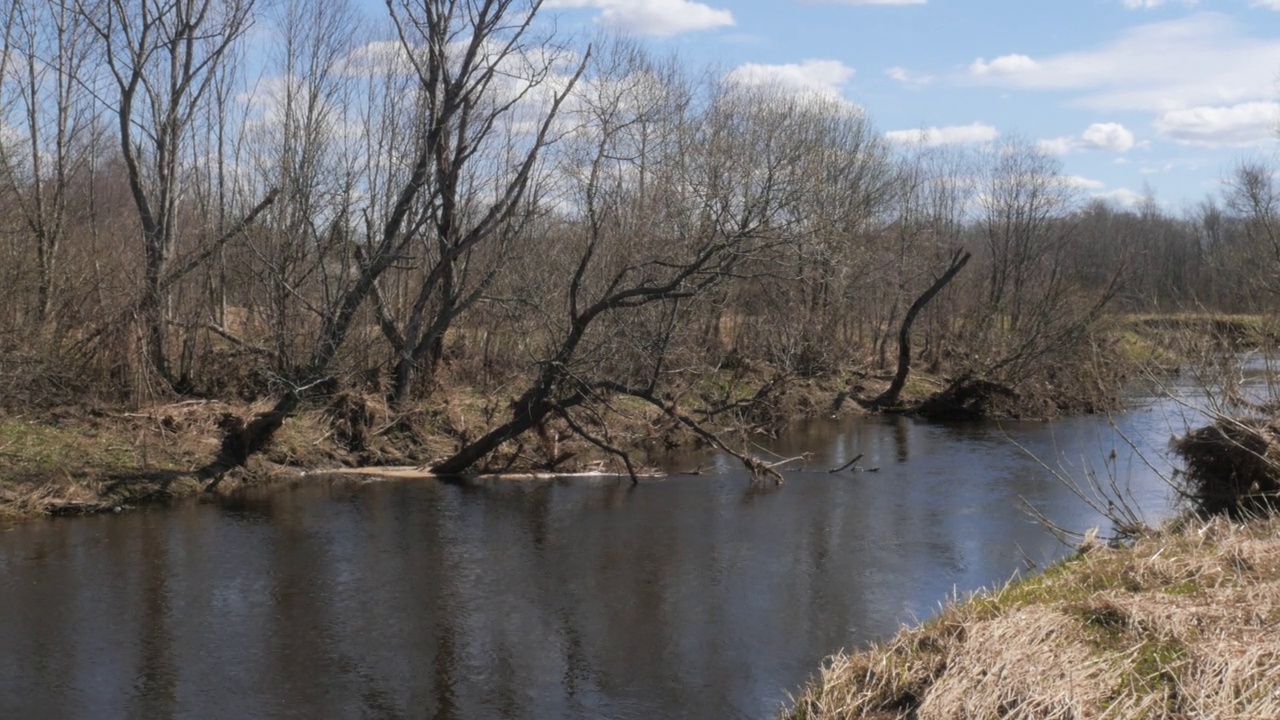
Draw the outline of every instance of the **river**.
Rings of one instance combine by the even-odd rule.
[[[1112,473],[1154,523],[1169,513],[1166,448],[1170,435],[1185,430],[1186,406],[1166,397],[1144,397],[1122,414],[1042,423],[931,424],[902,416],[808,422],[765,446],[780,457],[809,456],[789,466],[783,487],[753,485],[730,461],[707,454],[672,458],[671,468],[711,467],[705,474],[648,480],[636,488],[622,480],[495,481],[461,484],[415,480],[368,483],[344,478],[302,480],[297,488],[85,519],[27,522],[0,529],[0,718],[769,718],[832,651],[886,637],[902,624],[930,616],[946,597],[995,584],[1061,558],[1068,549],[1024,509],[1028,503],[1068,530],[1107,525],[1044,466],[1072,477]],[[862,472],[827,473],[860,452]]]

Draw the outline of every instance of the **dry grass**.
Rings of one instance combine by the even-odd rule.
[[[1127,549],[1094,547],[1036,577],[947,606],[937,618],[868,650],[831,657],[783,716],[790,719],[881,718],[947,719],[972,718],[1188,718],[1254,719],[1280,716],[1280,520],[1236,524],[1219,519],[1151,534]]]
[[[91,513],[198,494],[204,486],[195,475],[217,456],[225,430],[270,409],[271,401],[239,402],[192,400],[128,410],[79,407],[45,412],[36,417],[0,419],[0,517]],[[378,394],[345,389],[316,402],[284,423],[266,448],[244,468],[217,485],[218,492],[233,492],[246,484],[296,477],[296,470],[336,469],[372,466],[430,466],[509,417],[516,388],[506,387],[483,392],[471,386],[441,382],[429,398],[402,412],[393,412]],[[776,431],[795,419],[838,412],[836,398],[855,382],[850,376],[780,379],[772,369],[762,366],[747,370],[717,372],[683,389],[676,405],[716,432]],[[549,473],[624,471],[618,460],[573,434],[564,420],[552,419],[543,427],[501,447],[480,471],[526,477]],[[641,466],[652,456],[702,440],[643,399],[619,396],[597,406],[576,410],[576,421],[594,429],[607,422],[611,442],[632,452]],[[697,408],[729,408],[708,416]],[[844,403],[843,412],[857,411],[856,403]]]
[[[47,412],[37,417],[0,417],[0,519],[50,515],[95,513],[198,494],[205,486],[198,473],[216,457],[226,428],[270,409],[270,400],[253,403],[200,400],[161,404],[130,411],[75,408]],[[218,492],[233,492],[246,485],[296,477],[296,469],[334,469],[394,465],[423,466],[447,456],[510,414],[510,398],[463,387],[443,388],[430,399],[400,413],[391,412],[382,397],[342,391],[287,420],[264,451],[217,485]],[[543,435],[533,434],[505,446],[492,462],[498,470],[528,473],[547,472],[549,458],[568,457],[553,466],[560,473],[596,469],[608,458],[571,434],[560,422],[551,422]],[[621,397],[604,410],[617,441],[636,450],[689,440],[648,404]]]
[[[1197,313],[1182,313],[1150,314],[1134,314],[1117,316],[1118,323],[1134,328],[1156,332],[1168,336],[1178,333],[1188,333],[1192,335],[1240,345],[1257,347],[1274,346],[1279,338],[1274,318],[1264,314],[1245,314]]]
[[[11,417],[0,421],[0,517],[93,513],[194,493],[200,486],[193,471],[211,457],[218,445],[217,416],[232,407],[222,403],[186,402],[155,406],[134,412],[110,412],[75,410],[55,411],[39,418]]]

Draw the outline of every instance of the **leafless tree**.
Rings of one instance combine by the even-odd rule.
[[[389,118],[395,136],[407,119],[408,173],[375,174],[392,200],[384,213],[366,211],[365,236],[355,252],[357,264],[349,279],[342,278],[332,301],[323,310],[318,337],[309,359],[293,384],[270,411],[227,437],[223,459],[239,463],[266,443],[285,418],[292,414],[310,389],[324,382],[363,305],[372,298],[381,327],[396,352],[395,398],[408,398],[415,370],[458,316],[478,301],[488,281],[469,286],[458,281],[469,255],[487,239],[511,230],[542,150],[552,139],[557,115],[585,67],[589,53],[547,94],[516,154],[508,159],[502,179],[488,194],[488,201],[477,207],[460,207],[464,199],[482,197],[479,187],[472,196],[464,172],[502,121],[561,65],[525,44],[540,5],[507,0],[428,0],[389,4],[401,49],[390,62],[409,65],[415,104],[409,117]],[[424,264],[424,274],[404,323],[396,323],[378,285],[387,270],[411,257],[414,244],[422,243],[433,252],[417,256]],[[513,89],[506,84],[514,64],[532,63],[533,72]]]
[[[1244,246],[1239,257],[1243,262],[1238,269],[1255,268],[1249,284],[1268,294],[1280,293],[1280,280],[1277,276],[1277,270],[1280,266],[1280,187],[1277,183],[1277,166],[1275,160],[1253,157],[1239,161],[1226,181],[1223,194],[1224,206],[1237,224]],[[1256,262],[1263,257],[1268,258],[1264,264]]]
[[[829,371],[850,358],[851,327],[862,320],[851,306],[857,296],[879,282],[884,269],[877,260],[878,248],[890,223],[894,198],[900,191],[889,151],[862,110],[838,100],[803,96],[785,97],[773,102],[773,111],[787,117],[762,117],[759,121],[787,126],[795,141],[804,145],[795,182],[804,188],[789,196],[787,241],[780,253],[767,259],[775,278],[743,287],[754,295],[754,307],[745,314],[759,318],[766,329],[759,341],[778,364],[803,375]],[[762,285],[768,294],[758,293]]]
[[[141,227],[145,285],[139,307],[145,324],[147,356],[157,374],[172,384],[179,380],[172,373],[168,347],[169,293],[175,280],[169,268],[182,227],[184,151],[190,144],[197,112],[232,48],[250,27],[254,0],[69,0],[69,8],[91,28],[99,43],[100,57],[114,92],[100,97],[117,117],[121,153]],[[178,274],[190,273],[192,260],[204,260],[214,252],[201,252],[179,263]],[[271,194],[237,225],[248,224],[275,196]],[[225,243],[237,233],[224,234],[215,245]]]
[[[1077,192],[1063,175],[1058,162],[1022,139],[1011,139],[997,144],[987,155],[981,195],[982,227],[987,248],[989,265],[987,301],[993,313],[1000,315],[1011,330],[1016,330],[1028,312],[1026,293],[1032,283],[1043,277],[1042,272],[1065,243],[1070,226],[1065,220],[1075,202]],[[1057,278],[1056,268],[1049,267],[1050,276]]]
[[[419,199],[419,213],[397,228],[382,227],[402,236],[400,242],[420,247],[415,256],[423,265],[421,278],[402,313],[381,303],[381,325],[395,354],[391,398],[399,406],[408,401],[420,370],[430,372],[441,359],[445,334],[457,319],[481,299],[498,270],[479,266],[476,250],[488,241],[509,244],[520,231],[527,192],[541,151],[553,138],[553,122],[584,69],[587,55],[570,65],[566,53],[546,41],[536,42],[533,21],[541,2],[521,0],[400,0],[389,4],[403,54],[416,76],[422,109],[414,127],[415,169],[398,196],[406,201]]]
[[[356,107],[359,81],[356,55],[364,39],[360,17],[344,2],[309,3],[287,0],[268,9],[266,26],[279,41],[268,55],[268,76],[258,83],[245,124],[247,154],[263,185],[281,188],[280,197],[262,221],[263,231],[246,240],[240,261],[254,281],[240,290],[240,328],[228,327],[222,317],[213,331],[238,347],[269,358],[277,375],[293,379],[307,359],[317,326],[330,309],[334,294],[354,265],[350,236],[363,150]]]
[[[68,217],[73,182],[86,166],[94,122],[89,95],[80,83],[89,48],[84,21],[62,5],[14,0],[5,16],[5,40],[0,56],[0,126],[8,114],[1,109],[12,106],[18,137],[11,142],[0,142],[0,182],[15,201],[14,205],[35,246],[37,265],[37,316],[41,325],[49,319],[57,288],[57,273],[61,248],[72,218]]]
[[[754,472],[771,473],[766,465],[730,448],[679,409],[664,392],[674,373],[672,349],[682,307],[706,297],[709,290],[749,271],[750,263],[779,242],[795,219],[786,215],[805,185],[803,154],[809,145],[803,133],[757,91],[718,84],[699,96],[677,76],[660,74],[655,67],[632,55],[604,77],[592,78],[584,112],[589,118],[577,140],[574,205],[577,212],[572,275],[560,284],[565,293],[559,316],[548,314],[551,335],[538,361],[537,375],[513,405],[510,417],[433,467],[439,473],[459,473],[474,466],[502,445],[556,417],[596,445],[620,457],[634,478],[635,470],[627,453],[609,439],[607,422],[599,416],[611,397],[624,395],[643,400],[744,461]]]
[[[880,367],[886,366],[887,349],[891,338],[897,337],[899,346],[899,373],[902,359],[902,331],[908,323],[899,324],[900,317],[921,298],[921,284],[926,281],[931,286],[939,279],[936,268],[945,264],[950,269],[958,258],[956,250],[964,244],[973,221],[973,204],[976,188],[973,175],[975,168],[971,153],[945,147],[905,148],[901,154],[895,180],[897,191],[893,198],[895,216],[889,231],[885,233],[881,252],[888,255],[887,261],[876,264],[883,269],[881,275],[893,280],[881,303],[889,310],[882,329],[877,326],[876,348]]]

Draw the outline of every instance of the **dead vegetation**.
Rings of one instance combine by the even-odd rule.
[[[1186,471],[1180,475],[1182,491],[1201,515],[1225,514],[1236,519],[1273,513],[1280,498],[1280,419],[1240,419],[1220,416],[1213,423],[1172,441],[1172,449],[1186,462]]]
[[[251,402],[192,400],[159,404],[129,411],[65,406],[39,415],[0,417],[0,518],[97,513],[196,495],[205,490],[232,492],[247,484],[267,483],[295,477],[300,470],[403,466],[424,469],[474,440],[511,402],[464,387],[442,387],[430,398],[396,412],[381,394],[351,388],[331,391],[285,421],[267,445],[251,450],[247,445],[253,423],[273,409],[268,399]],[[550,419],[532,433],[501,446],[477,470],[485,475],[510,474],[532,477],[549,473],[626,472],[618,458],[589,443],[559,419]],[[650,454],[710,442],[650,403],[621,398],[607,407],[599,422],[608,426],[614,442],[636,458],[638,475],[647,475]],[[775,431],[791,420],[831,410],[824,399],[833,393],[834,384],[809,381],[776,393],[743,391],[747,396],[712,418],[699,417],[699,426],[755,432]],[[210,473],[209,467],[237,467],[227,474]],[[744,388],[755,387],[756,378],[739,377]],[[764,466],[761,475],[774,477]]]
[[[1280,718],[1280,641],[1273,629],[1280,620],[1280,522],[1269,520],[1240,524],[1220,518],[1203,523],[1194,522],[1142,537],[1130,549],[1087,545],[1073,558],[1036,577],[948,605],[936,618],[865,651],[831,657],[782,717],[790,719],[895,718],[926,720],[958,718]]]

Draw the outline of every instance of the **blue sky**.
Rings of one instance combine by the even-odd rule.
[[[675,52],[690,64],[714,66],[724,72],[834,94],[865,107],[874,125],[896,142],[919,142],[922,128],[929,143],[980,144],[1013,134],[1041,144],[1087,192],[1124,203],[1137,201],[1148,185],[1162,204],[1176,212],[1216,192],[1232,165],[1245,156],[1274,154],[1280,103],[1280,0],[845,0],[838,2],[771,0],[547,0],[543,11],[557,14],[561,31],[591,33],[603,27],[643,37],[659,52]]]

